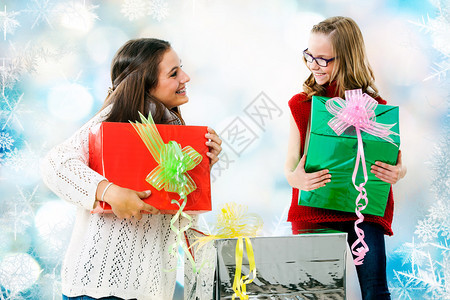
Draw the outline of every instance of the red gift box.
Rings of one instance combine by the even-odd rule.
[[[89,137],[89,166],[94,170],[116,185],[138,191],[151,190],[151,196],[142,200],[158,209],[164,214],[175,214],[180,207],[176,204],[171,204],[172,199],[180,200],[180,196],[176,193],[167,192],[163,189],[159,191],[146,181],[147,175],[158,165],[137,132],[130,123],[104,122],[91,129]],[[191,170],[187,172],[195,182],[197,188],[187,196],[187,201],[184,212],[194,214],[211,211],[211,200],[210,177],[209,158],[205,155],[209,150],[205,144],[206,140],[207,127],[201,126],[159,125],[155,125],[165,143],[176,140],[182,147],[191,146],[202,156],[202,161]],[[99,209],[93,212],[112,212],[110,205],[104,202],[100,202]]]

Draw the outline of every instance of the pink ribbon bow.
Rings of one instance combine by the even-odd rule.
[[[364,187],[368,180],[361,131],[364,131],[370,134],[381,138],[393,144],[393,140],[388,136],[396,133],[390,130],[395,124],[389,125],[376,122],[375,109],[379,103],[367,94],[363,94],[361,89],[344,91],[346,100],[336,97],[328,100],[325,105],[327,110],[335,116],[327,123],[339,137],[349,126],[354,126],[357,134],[358,146],[355,166],[352,177],[352,181],[359,194],[356,200],[356,205],[355,212],[358,217],[354,224],[355,232],[357,236],[357,240],[352,244],[351,249],[356,258],[354,259],[355,265],[361,265],[365,256],[369,249],[364,240],[364,231],[357,226],[364,221],[364,217],[361,212],[368,206],[368,200],[367,193]],[[364,181],[358,185],[356,183],[356,176],[358,171],[360,159],[362,163],[364,177]],[[360,243],[361,247],[356,248]],[[365,201],[360,203],[361,199]]]

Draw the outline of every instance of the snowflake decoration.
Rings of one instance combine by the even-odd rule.
[[[15,237],[16,237],[18,233],[23,233],[28,228],[33,225],[33,212],[26,207],[24,207],[18,203],[14,203],[14,199],[6,203],[3,204],[3,215],[1,219],[0,218],[3,230],[8,230],[9,232],[13,232]]]
[[[19,176],[20,179],[30,182],[40,179],[39,168],[39,161],[40,157],[35,151],[31,149],[26,141],[24,141],[25,147],[21,149],[16,148],[12,151],[6,153],[6,157],[3,164],[6,167],[3,169],[8,170],[9,177],[12,178],[15,176]]]
[[[5,111],[8,115],[7,119],[4,123],[1,129],[2,130],[3,130],[14,120],[15,120],[18,126],[23,130],[24,130],[24,128],[18,116],[23,113],[27,113],[30,111],[25,111],[20,109],[20,105],[19,105],[23,98],[24,94],[21,94],[15,103],[9,102],[7,98],[3,98],[6,100],[7,107],[8,106],[6,111]]]
[[[450,218],[450,214],[448,205],[447,205],[441,201],[439,201],[433,205],[430,209],[429,217],[435,220],[438,226],[438,232],[440,232],[440,236],[450,238],[450,224],[449,222]]]
[[[46,59],[47,57],[60,59],[65,53],[62,51],[55,53],[50,56],[50,52],[35,46],[29,42],[25,45],[21,45],[17,47],[12,43],[9,44],[9,49],[10,57],[4,57],[0,58],[0,78],[1,96],[6,99],[5,91],[8,89],[13,88],[16,83],[20,81],[20,77],[25,73],[31,73],[35,71],[40,58]],[[8,98],[4,101],[8,102]]]
[[[0,132],[0,149],[4,151],[7,150],[11,150],[11,149],[12,144],[13,146],[14,140],[9,134],[10,133],[4,132]]]
[[[20,66],[20,65],[17,64],[17,61],[12,61],[11,59],[10,63],[6,64],[6,62],[7,58],[0,58],[2,60],[2,64],[0,66],[0,82],[2,93],[1,93],[4,98],[5,93],[5,89],[13,86],[19,79],[22,70]]]
[[[438,225],[432,218],[428,218],[424,220],[419,220],[417,225],[416,228],[415,234],[416,234],[425,242],[429,241],[427,240],[432,240],[437,237]]]
[[[28,9],[24,11],[30,13],[35,16],[35,19],[31,27],[32,30],[36,25],[38,25],[45,21],[52,29],[52,25],[50,21],[50,15],[51,15],[56,12],[55,5],[51,0],[32,0],[32,5],[28,4]]]
[[[450,6],[448,1],[438,0],[433,0],[431,3],[439,9],[439,14],[436,18],[432,19],[428,16],[426,22],[424,18],[418,22],[411,22],[430,34],[433,41],[433,47],[442,54],[443,58],[440,63],[435,63],[435,67],[432,68],[433,74],[424,79],[424,81],[430,80],[436,78],[439,80],[444,79],[450,69],[450,41],[449,37],[450,27],[449,16]]]
[[[392,294],[396,296],[396,297],[392,299],[405,299],[414,300],[416,299],[415,295],[418,291],[421,294],[423,294],[423,288],[414,286],[414,279],[409,277],[410,276],[404,276],[404,273],[400,272],[394,270],[394,272],[395,278],[398,283],[393,286],[393,287],[389,289],[391,290]]]
[[[444,16],[441,15],[436,18],[428,20],[428,25],[431,32],[431,36],[433,40],[433,47],[439,51],[446,56],[450,56],[450,41],[449,37],[450,27],[450,23],[445,20]]]
[[[123,4],[122,3],[121,12],[131,21],[133,21],[142,18],[145,14],[146,8],[146,4],[144,0],[125,0]]]
[[[447,220],[439,224],[440,235],[443,237],[447,237],[445,238],[450,239],[450,225],[448,219]]]
[[[73,45],[67,44],[55,49],[50,49],[44,48],[40,49],[39,56],[41,58],[45,60],[46,61],[50,59],[52,60],[59,61],[67,55],[73,53],[75,47]]]
[[[23,209],[25,210],[29,210],[34,216],[34,208],[32,208],[38,204],[34,199],[37,191],[39,187],[39,185],[35,185],[31,193],[25,193],[23,189],[21,187],[17,186],[17,190],[20,197],[21,198],[17,198],[14,202],[20,204]]]
[[[27,163],[28,159],[24,152],[25,151],[20,151],[16,148],[14,148],[14,150],[10,152],[6,153],[6,157],[5,159],[4,166],[7,166],[11,168],[17,172],[23,170],[27,167]]]
[[[168,3],[163,0],[153,0],[150,2],[148,15],[150,15],[159,22],[167,17],[168,13]]]
[[[31,73],[35,71],[38,64],[39,59],[44,57],[44,51],[43,49],[31,44],[29,41],[26,45],[21,45],[17,48],[14,43],[10,43],[10,48],[9,52],[15,56],[11,58],[11,65],[10,69],[12,74],[16,74],[15,77],[18,78],[25,73]]]
[[[411,263],[412,268],[412,272],[415,272],[415,266],[424,262],[426,255],[426,254],[423,250],[424,246],[426,245],[422,243],[420,244],[416,244],[413,237],[413,239],[411,243],[404,243],[400,248],[395,250],[395,253],[398,253],[402,258],[402,265],[404,265],[408,263]]]
[[[450,214],[448,205],[442,201],[437,201],[429,210],[429,216],[434,219],[438,221],[442,221],[445,222],[446,220],[450,220]]]
[[[6,37],[7,33],[12,34],[13,34],[16,28],[16,27],[20,26],[20,24],[15,18],[20,13],[16,12],[7,12],[6,8],[6,4],[4,7],[4,11],[0,13],[0,28],[3,32],[4,36],[4,40],[6,40]]]
[[[265,233],[262,235],[267,236],[282,236],[289,235],[290,233],[291,228],[290,224],[286,221],[287,219],[289,209],[290,205],[287,205],[282,212],[278,217],[275,217],[275,219],[272,223],[270,233]]]
[[[167,17],[168,13],[168,3],[164,0],[153,0],[149,1],[141,0],[125,0],[121,8],[121,12],[131,21],[137,20],[147,15],[160,22],[162,20]]]

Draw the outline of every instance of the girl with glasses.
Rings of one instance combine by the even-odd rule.
[[[357,238],[354,229],[354,222],[358,217],[353,213],[309,207],[298,205],[299,190],[309,191],[323,187],[333,179],[328,170],[322,170],[312,173],[306,173],[304,168],[306,156],[304,154],[305,140],[308,122],[310,118],[312,96],[337,97],[344,98],[344,90],[360,89],[378,101],[379,105],[387,102],[381,98],[374,83],[374,75],[371,67],[367,59],[363,38],[359,28],[355,21],[347,17],[331,17],[313,26],[309,37],[308,48],[303,51],[303,59],[311,73],[303,84],[303,92],[294,95],[288,103],[291,111],[288,151],[285,168],[285,172],[288,182],[293,188],[292,201],[288,217],[292,225],[292,230],[295,235],[302,230],[327,227],[343,231],[348,233],[348,243],[351,247]],[[365,232],[365,240],[370,250],[365,256],[363,264],[356,266],[363,299],[390,299],[386,277],[386,259],[384,235],[392,235],[393,201],[392,187],[388,199],[384,217],[366,215],[363,223],[358,226]],[[389,165],[378,161],[370,170],[378,178],[388,183],[394,184],[406,175],[406,168],[402,166],[401,151],[399,151],[397,165]]]
[[[48,155],[43,159],[41,169],[44,181],[56,194],[77,207],[77,212],[73,232],[61,270],[61,280],[63,299],[77,300],[84,299],[172,299],[176,281],[176,272],[166,271],[176,268],[177,257],[169,253],[170,246],[175,243],[176,234],[171,228],[171,215],[159,214],[158,210],[141,200],[149,196],[151,191],[135,191],[110,183],[106,178],[89,168],[89,130],[102,122],[117,122],[140,121],[138,111],[147,116],[150,112],[156,124],[185,125],[178,107],[188,102],[186,87],[190,79],[182,68],[180,59],[169,43],[159,39],[143,38],[127,41],[116,54],[111,65],[111,78],[112,84],[102,109],[70,138],[50,151]],[[209,148],[210,167],[218,161],[218,156],[221,151],[221,140],[213,129],[208,128],[206,144]],[[97,205],[100,199],[111,205],[113,214],[90,214]],[[172,224],[179,229],[187,225],[187,220],[183,218]]]

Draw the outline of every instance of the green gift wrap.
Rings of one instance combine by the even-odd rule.
[[[324,169],[328,169],[331,175],[331,181],[323,187],[310,191],[301,191],[299,199],[299,205],[315,207],[350,212],[355,212],[355,203],[359,193],[355,188],[352,181],[352,176],[356,160],[358,145],[355,127],[351,126],[342,134],[338,136],[327,123],[334,117],[326,108],[325,104],[329,98],[313,96],[312,103],[310,124],[305,143],[305,151],[307,155],[305,165],[306,172],[310,173]],[[363,212],[370,215],[383,216],[388,198],[390,184],[380,180],[370,172],[371,166],[378,160],[392,165],[396,165],[401,136],[395,134],[391,135],[393,143],[361,131],[368,177],[368,181],[365,185],[369,202],[367,207]],[[399,126],[398,121],[399,115],[398,106],[379,105],[375,108],[376,122],[384,124],[396,124],[390,129],[399,135]],[[360,162],[356,179],[356,185],[364,181],[362,166]]]

